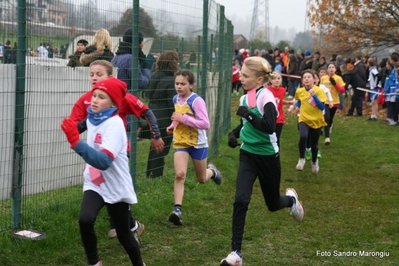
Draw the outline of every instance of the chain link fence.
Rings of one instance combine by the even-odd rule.
[[[206,100],[211,126],[208,135],[211,156],[216,156],[220,139],[230,126],[231,90],[231,62],[233,51],[233,26],[224,14],[224,7],[213,1],[206,0],[180,1],[175,0],[127,1],[120,0],[104,1],[83,0],[35,1],[7,0],[0,3],[0,94],[0,231],[4,231],[37,226],[48,212],[68,211],[69,206],[79,204],[81,197],[82,172],[84,161],[70,149],[60,128],[61,120],[70,114],[73,104],[90,88],[88,67],[67,67],[70,58],[76,50],[78,40],[85,39],[90,43],[98,29],[106,29],[112,37],[112,53],[116,52],[125,30],[132,27],[135,34],[132,40],[138,40],[138,31],[144,35],[144,54],[158,56],[166,50],[178,50],[181,68],[189,68],[197,77],[196,92]],[[132,156],[130,160],[131,174],[138,186],[140,178],[144,178],[150,141],[137,141],[135,135],[131,133]],[[147,102],[137,87],[138,81],[134,73],[138,60],[133,60],[132,79],[133,94]],[[164,175],[174,179],[172,152],[167,155]],[[132,50],[138,47],[132,43]],[[114,69],[115,77],[118,70]]]

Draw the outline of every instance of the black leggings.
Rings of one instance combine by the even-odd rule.
[[[328,125],[324,127],[325,131],[324,133],[326,138],[329,138],[330,136],[330,130],[331,126],[333,123],[333,119],[335,115],[337,108],[338,107],[331,107],[333,108],[329,108],[329,119],[326,119],[325,121],[327,124]],[[327,110],[326,111],[327,113]]]
[[[139,245],[133,236],[132,232],[130,230],[130,219],[131,213],[130,208],[130,204],[123,202],[112,204],[107,204],[99,194],[90,190],[84,192],[79,220],[79,222],[81,237],[89,264],[94,265],[99,261],[97,245],[97,238],[94,229],[94,225],[99,212],[106,204],[109,213],[115,223],[115,227],[119,241],[122,245],[129,256],[131,261],[134,266],[143,266]]]
[[[277,139],[277,143],[280,149],[280,137],[283,129],[283,125],[285,125],[281,123],[277,123],[275,129],[275,131]]]
[[[163,175],[164,168],[165,164],[165,156],[167,156],[170,150],[172,143],[173,137],[172,135],[168,135],[166,131],[166,127],[164,128],[160,128],[161,136],[164,142],[164,148],[162,152],[158,153],[151,146],[148,157],[147,164],[146,176],[149,177],[162,177]]]
[[[308,147],[307,143],[309,140],[312,156],[312,162],[316,162],[317,158],[318,148],[318,141],[321,134],[321,128],[316,129],[312,128],[309,127],[306,123],[302,122],[298,123],[298,128],[300,133],[300,137],[298,145],[299,151],[299,157],[301,158],[305,158],[305,152],[307,145]]]
[[[280,195],[281,166],[279,153],[272,155],[258,155],[247,152],[243,150],[240,150],[240,161],[237,175],[235,199],[233,213],[232,236],[232,250],[241,251],[242,242],[246,216],[253,189],[253,185],[257,177],[259,177],[259,181],[264,199],[267,207],[270,211],[274,212],[286,207],[292,207],[293,203],[292,197]]]

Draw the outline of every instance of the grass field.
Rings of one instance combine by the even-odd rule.
[[[306,209],[305,219],[300,223],[294,222],[287,209],[270,214],[265,205],[257,182],[247,216],[242,252],[245,266],[282,265],[399,265],[399,251],[398,140],[399,127],[391,127],[379,122],[368,122],[366,117],[360,118],[348,117],[338,114],[334,122],[330,146],[323,146],[324,138],[320,140],[322,155],[319,175],[312,175],[310,163],[306,163],[304,171],[300,172],[295,170],[298,157],[296,117],[288,114],[281,138],[281,153],[282,169],[281,192],[287,187],[295,187]],[[168,169],[165,177],[158,179],[149,179],[139,176],[137,182],[139,203],[132,208],[137,219],[145,224],[146,230],[142,238],[142,255],[147,266],[182,265],[204,266],[219,265],[220,260],[230,252],[231,220],[239,148],[232,149],[227,146],[227,139],[224,135],[218,156],[210,159],[222,171],[224,178],[222,185],[217,187],[212,181],[200,186],[196,181],[191,167],[186,186],[183,208],[184,227],[172,227],[167,220],[173,205],[173,173],[171,155],[167,160]],[[34,228],[47,233],[47,238],[39,241],[20,240],[11,238],[8,233],[2,233],[0,240],[0,265],[8,266],[21,265],[86,265],[84,251],[81,243],[77,221],[80,199],[76,199],[76,208],[49,208],[48,215],[34,222]],[[96,225],[99,253],[104,265],[130,265],[128,258],[117,239],[107,239],[108,223],[106,211],[102,210]],[[77,194],[70,191],[81,191],[81,186],[53,193],[52,197],[64,197]],[[146,157],[149,142],[144,140],[139,145]],[[234,127],[239,121],[232,110]],[[233,107],[238,102],[235,96]],[[365,252],[382,252],[376,254]]]

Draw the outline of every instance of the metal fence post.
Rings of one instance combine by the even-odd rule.
[[[139,29],[138,25],[139,21],[139,0],[133,0],[133,7],[132,30],[132,61],[131,78],[132,76],[131,84],[132,94],[138,97],[139,92],[138,89],[138,60],[139,42],[138,44],[139,38]],[[138,121],[136,117],[132,116],[130,130],[130,141],[131,145],[129,167],[131,176],[132,176],[134,186],[136,187],[136,168],[137,154],[136,156],[137,150],[137,137],[136,130],[138,125]]]
[[[25,56],[26,54],[26,1],[18,0],[17,5],[18,3],[18,44],[16,70],[16,83],[15,112],[15,130],[13,162],[12,199],[12,226],[13,230],[19,229],[21,226],[21,203],[22,195],[23,173],[23,164],[24,153],[23,149],[24,145],[24,128],[25,106],[25,76],[26,68],[25,70],[26,60]]]
[[[209,10],[209,0],[204,0],[203,3],[203,19],[202,40],[202,56],[201,77],[201,94],[200,96],[205,100],[206,98],[206,94],[205,89],[207,85],[207,76],[208,54],[208,45],[207,41],[208,37],[208,32]]]

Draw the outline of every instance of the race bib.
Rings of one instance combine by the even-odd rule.
[[[89,172],[90,178],[93,184],[97,185],[98,186],[103,183],[105,182],[105,180],[102,175],[101,171],[91,166],[89,168]]]
[[[307,103],[310,103],[314,108],[316,105],[316,103],[313,97],[314,96],[310,96],[307,101],[309,102]]]

